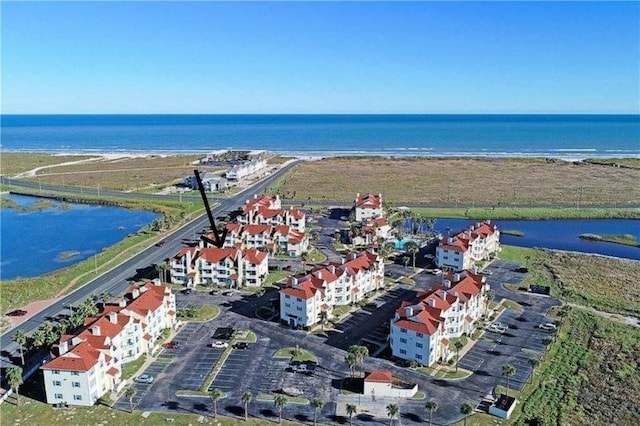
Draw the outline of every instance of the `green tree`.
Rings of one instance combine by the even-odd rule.
[[[416,255],[419,251],[419,245],[414,241],[408,241],[405,245],[405,250],[412,255],[412,265],[414,269],[414,271],[416,267],[415,264]]]
[[[510,377],[514,376],[516,372],[516,371],[515,367],[509,364],[505,364],[502,368],[502,373],[506,378],[507,384],[506,389],[507,387],[507,396],[509,396],[509,383]]]
[[[279,424],[282,424],[282,412],[284,408],[286,408],[287,402],[288,404],[288,399],[283,395],[277,395],[274,399],[274,404],[278,410],[279,416]]]
[[[23,368],[15,366],[7,369],[7,377],[8,383],[11,389],[13,389],[16,395],[16,403],[18,407],[20,405],[19,392],[19,388],[23,383]]]
[[[110,293],[106,291],[103,291],[100,295],[100,299],[102,302],[106,304],[110,299],[111,297]]]
[[[167,282],[167,273],[170,269],[170,265],[165,262],[163,262],[156,265],[156,271],[157,271],[162,282]]]
[[[314,418],[313,422],[314,426],[317,424],[317,412],[324,406],[324,402],[320,399],[318,398],[314,398],[311,402],[310,404],[314,411]]]
[[[369,354],[368,348],[366,346],[358,345],[353,345],[349,348],[348,352],[353,354],[354,355],[358,365],[359,365],[362,372],[364,373],[363,365],[364,361]]]
[[[55,328],[51,322],[47,321],[45,322],[44,322],[40,328],[42,331],[44,335],[44,343],[47,345],[51,345],[55,343],[58,337],[55,332]]]
[[[21,359],[21,363],[24,367],[25,362],[24,359],[24,346],[26,345],[27,341],[27,337],[26,333],[22,330],[18,329],[14,335],[13,337],[13,341],[20,346],[20,350]]]
[[[253,397],[252,393],[248,391],[244,392],[241,398],[242,401],[244,406],[245,421],[248,421],[248,405],[251,401]]]
[[[533,382],[534,374],[535,374],[535,370],[539,364],[539,361],[536,359],[529,359],[528,362],[531,367],[532,367],[531,378],[531,382]]]
[[[410,261],[411,260],[409,256],[403,256],[402,259],[404,266],[407,267]]]
[[[133,407],[134,409],[133,403],[133,399],[137,392],[135,388],[131,385],[130,385],[125,388],[125,394],[124,392],[125,397],[129,400],[130,406],[130,413],[133,413]]]
[[[352,420],[353,416],[357,413],[357,409],[356,405],[351,404],[347,404],[346,407],[346,413],[348,414],[349,418],[350,425],[352,425]]]
[[[38,348],[44,345],[46,339],[44,333],[41,329],[36,329],[38,330],[34,331],[31,337],[32,341],[34,347]]]
[[[433,412],[434,412],[438,409],[438,405],[436,401],[432,399],[432,400],[429,401],[425,403],[425,408],[429,413],[429,426],[431,426],[432,422],[432,418]]]
[[[328,320],[328,312],[323,310],[322,310],[319,315],[321,324],[322,332],[324,332],[324,328]]]
[[[461,340],[456,340],[453,345],[456,352],[456,361],[455,365],[456,369],[456,373],[458,371],[459,353],[459,352],[464,346],[464,345]]]
[[[216,388],[214,388],[210,393],[210,397],[213,403],[214,411],[214,418],[218,417],[217,416],[217,404],[218,400],[222,398],[224,394],[220,389]]]
[[[390,420],[389,421],[389,426],[391,426],[393,423],[394,418],[398,415],[399,411],[399,409],[398,405],[394,404],[390,404],[386,406],[386,408],[387,414]]]
[[[461,415],[462,413],[465,417],[464,418],[464,425],[466,426],[468,416],[472,414],[473,412],[473,408],[470,404],[466,403],[465,403],[461,405],[460,409]]]
[[[354,353],[348,352],[345,356],[345,361],[349,368],[352,378],[355,374],[355,367],[357,366],[358,362],[356,357]]]

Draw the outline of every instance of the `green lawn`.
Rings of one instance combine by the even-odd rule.
[[[309,251],[305,254],[305,258],[307,262],[315,263],[319,263],[324,262],[327,258],[326,256],[315,248],[311,247]]]
[[[285,271],[273,271],[268,273],[268,275],[263,285],[263,287],[269,286],[285,278],[289,275],[289,272]]]
[[[402,283],[403,284],[408,285],[410,286],[415,285],[415,281],[413,279],[406,277],[402,277],[398,282]]]
[[[50,405],[22,396],[20,406],[16,407],[13,397],[11,397],[1,405],[1,413],[2,423],[6,425],[31,425],[35,426],[53,424],[75,425],[79,426],[105,424],[123,426],[134,426],[143,425],[156,426],[160,425],[191,426],[198,424],[199,414],[164,413],[152,413],[144,418],[139,410],[131,414],[102,405],[98,405],[91,407],[75,407],[68,410],[55,409]],[[254,426],[269,426],[274,424],[273,420],[257,419],[253,418],[250,411],[249,421],[218,415],[216,420],[209,416],[205,417],[204,424],[237,426],[241,425]],[[283,424],[294,426],[300,422],[290,422],[283,419]],[[211,411],[211,402],[203,398],[203,401]]]
[[[200,321],[205,322],[211,320],[215,318],[219,315],[220,311],[219,307],[211,304],[206,304],[198,306],[193,306],[181,309],[178,310],[178,318],[189,321]]]
[[[292,360],[290,361],[308,361],[317,362],[316,356],[311,352],[301,348],[299,348],[296,353],[296,348],[290,347],[285,347],[287,348],[282,348],[275,352],[273,356],[276,358],[287,358]]]
[[[147,357],[143,352],[142,356],[136,360],[123,364],[122,373],[122,379],[125,380],[133,377],[145,362]]]
[[[340,306],[335,306],[333,309],[333,314],[334,318],[338,318],[347,313],[352,309],[352,305],[342,305]]]
[[[514,310],[520,312],[522,312],[523,308],[522,305],[521,305],[516,302],[509,300],[504,300],[502,303],[502,305],[506,308]]]

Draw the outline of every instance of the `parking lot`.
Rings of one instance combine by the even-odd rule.
[[[252,361],[254,358],[255,344],[250,344],[248,349],[233,349],[222,368],[218,373],[209,389],[209,391],[217,388],[226,393],[235,389],[238,381],[238,377],[243,375],[247,367]]]

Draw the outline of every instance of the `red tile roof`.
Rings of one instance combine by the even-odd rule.
[[[366,376],[364,380],[366,382],[389,383],[393,383],[393,377],[391,372],[385,371],[373,371]]]
[[[112,376],[115,377],[121,372],[117,369],[118,368],[112,367],[107,371],[107,374]]]
[[[268,225],[251,224],[245,226],[243,232],[244,232],[250,235],[257,235],[261,234],[265,235],[269,235],[271,234],[273,229],[272,226]]]
[[[234,248],[226,248],[208,247],[200,250],[201,256],[205,260],[210,263],[217,263],[227,258],[230,258],[234,260],[237,259],[239,253],[240,253],[238,249]]]
[[[51,370],[76,371],[87,372],[97,364],[100,358],[100,352],[94,348],[87,342],[82,342],[69,350],[68,352],[50,361],[41,367],[42,369]]]
[[[268,257],[268,253],[260,251],[254,248],[243,251],[243,256],[245,260],[254,265],[259,265]]]
[[[380,195],[372,194],[373,193],[369,193],[362,195],[358,196],[355,201],[356,208],[380,208],[382,205],[382,201]]]

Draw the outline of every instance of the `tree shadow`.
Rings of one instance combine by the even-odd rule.
[[[302,413],[298,413],[293,417],[297,420],[304,423],[309,421],[310,419],[311,418],[307,415]]]
[[[260,410],[260,414],[265,417],[277,417],[278,415],[275,411],[271,409],[266,408]]]
[[[232,405],[230,404],[224,406],[224,409],[228,412],[236,416],[243,417],[244,417],[244,407],[236,405]]]
[[[413,422],[417,423],[421,423],[422,422],[422,418],[416,414],[414,413],[401,413],[401,418],[406,419]]]
[[[364,422],[373,422],[375,419],[373,415],[369,414],[358,414],[356,417],[357,420]]]

